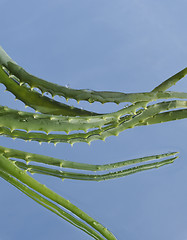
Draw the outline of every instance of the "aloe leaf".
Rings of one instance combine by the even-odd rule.
[[[158,162],[151,163],[133,167],[119,171],[100,174],[88,174],[73,172],[64,171],[35,165],[30,164],[26,164],[22,162],[16,161],[14,161],[15,165],[24,170],[31,173],[32,174],[36,173],[39,174],[47,175],[64,179],[82,180],[87,181],[102,181],[109,180],[126,176],[136,173],[141,171],[148,170],[155,168],[158,168],[167,164],[170,164],[174,162],[174,160],[178,158],[179,157],[175,157],[169,159]]]
[[[60,205],[84,221],[89,225],[92,227],[102,235],[108,240],[114,240],[116,239],[112,233],[98,222],[74,205],[68,200],[67,200],[48,188],[44,185],[40,183],[30,176],[24,171],[19,168],[10,160],[6,158],[2,155],[0,155],[0,166],[1,170],[6,172],[16,178],[20,181],[25,184],[29,187],[38,192],[42,195]]]
[[[4,84],[7,90],[13,94],[15,95],[16,99],[18,99],[22,101],[26,106],[29,106],[37,111],[42,113],[58,115],[69,116],[88,116],[97,115],[96,113],[88,111],[64,104],[54,100],[42,95],[35,91],[32,91],[23,85],[24,86],[20,86],[16,81],[6,74],[2,67],[0,67],[0,83]]]
[[[93,237],[95,239],[103,240],[104,238],[102,237],[95,231],[87,225],[71,215],[62,209],[57,205],[50,201],[39,193],[34,191],[26,186],[26,185],[19,181],[8,173],[4,171],[0,170],[0,177],[2,178],[11,184],[19,190],[38,203],[49,210],[65,220],[73,225],[78,228],[85,232],[89,235]]]
[[[157,159],[157,160],[172,156],[177,154],[179,152],[172,152],[154,155],[138,158],[123,161],[106,164],[100,165],[91,164],[75,162],[60,159],[47,156],[39,154],[36,154],[28,152],[18,150],[4,147],[0,145],[0,154],[2,154],[7,158],[12,158],[21,159],[25,161],[28,166],[30,162],[39,163],[55,166],[62,168],[68,168],[80,170],[85,170],[97,172],[98,171],[104,171],[118,168],[144,162],[147,161],[151,161]]]
[[[91,103],[95,101],[102,102],[100,103],[113,102],[118,104],[121,102],[133,102],[140,101],[136,97],[136,95],[131,94],[127,94],[119,92],[101,91],[96,91],[84,89],[77,90],[75,89],[69,88],[52,83],[39,78],[32,75],[27,72],[8,56],[6,52],[0,46],[0,65],[2,65],[8,69],[12,75],[16,76],[19,80],[21,84],[26,82],[31,88],[36,88],[40,89],[42,93],[47,92],[54,96],[56,95],[65,97],[67,99],[71,98],[77,100],[78,102],[82,100],[87,101]],[[152,92],[162,92],[168,89],[187,74],[187,68],[184,69],[168,79],[154,89]]]

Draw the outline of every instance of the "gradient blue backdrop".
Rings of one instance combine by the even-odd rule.
[[[169,1],[137,0],[119,0],[115,1],[105,0],[54,0],[12,1],[0,0],[0,44],[9,54],[16,61],[30,72],[47,80],[63,85],[69,85],[73,88],[85,88],[97,90],[108,90],[128,92],[150,91],[164,80],[187,66],[187,19],[186,14],[187,2],[180,0]],[[117,137],[109,137],[105,143],[100,141],[92,143],[90,147],[84,143],[75,144],[73,148],[66,144],[59,144],[55,147],[47,144],[27,143],[21,140],[12,140],[4,137],[0,137],[0,144],[5,146],[75,161],[94,163],[106,163],[170,151],[180,151],[180,158],[173,164],[160,169],[144,172],[127,177],[106,182],[94,183],[65,180],[62,184],[61,180],[41,176],[35,176],[40,180],[102,223],[112,231],[119,240],[177,240],[187,240],[187,151],[186,147],[187,119],[160,125],[130,129],[122,133]],[[0,240],[50,240],[54,239],[73,240],[87,240],[91,238],[84,233],[40,206],[3,180],[0,180],[1,195],[0,200]],[[3,92],[5,88],[1,84],[0,89],[0,104],[24,110],[24,105],[19,101],[15,102],[12,94]],[[118,108],[113,104],[102,105],[97,103],[91,106],[82,101],[81,106],[100,111],[111,111]],[[172,90],[187,92],[187,80],[183,78]],[[74,100],[69,104],[75,104]]]

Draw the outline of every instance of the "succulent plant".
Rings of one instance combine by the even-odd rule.
[[[174,75],[156,87],[151,92],[133,93],[128,93],[104,91],[96,91],[84,89],[74,89],[49,82],[34,76],[28,73],[8,56],[4,50],[0,47],[0,81],[10,93],[14,94],[15,98],[20,100],[27,106],[33,108],[35,112],[29,112],[12,109],[6,106],[0,106],[0,135],[9,137],[14,139],[18,138],[27,141],[47,142],[53,144],[62,143],[68,143],[72,145],[78,142],[85,142],[89,144],[95,140],[104,140],[110,136],[116,136],[124,130],[144,125],[156,124],[186,118],[187,114],[187,93],[181,92],[166,91],[175,84],[187,74],[187,68]],[[36,180],[30,175],[34,173],[48,175],[64,179],[68,179],[90,181],[102,181],[121,177],[142,171],[160,167],[164,165],[172,163],[177,157],[178,152],[172,152],[103,165],[98,165],[79,163],[55,158],[8,148],[0,146],[0,176],[35,201],[96,239],[116,239],[114,235],[106,228],[90,216],[67,200]],[[83,101],[87,101],[91,103],[98,102],[103,103],[112,102],[117,104],[122,103],[131,103],[116,112],[102,113],[98,113],[71,106],[53,99],[55,95],[63,97],[68,101],[68,99],[74,99],[78,102]],[[64,168],[77,170],[75,172],[64,170]],[[155,162],[147,163],[147,161],[156,160]],[[130,167],[124,169],[125,165]],[[86,173],[82,173],[85,169]]]

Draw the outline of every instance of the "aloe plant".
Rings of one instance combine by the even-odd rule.
[[[186,118],[187,116],[187,93],[181,92],[166,91],[175,84],[187,74],[187,67],[154,88],[151,92],[133,93],[129,93],[102,91],[97,91],[82,89],[77,90],[45,81],[32,75],[27,72],[9,57],[4,50],[0,47],[0,81],[10,93],[14,94],[15,98],[21,100],[25,105],[34,109],[35,113],[12,109],[7,106],[0,106],[0,134],[14,139],[18,138],[28,141],[46,142],[54,144],[61,143],[68,143],[72,145],[78,142],[85,142],[89,144],[95,140],[103,140],[112,135],[116,136],[124,130],[144,125],[156,124]],[[112,240],[117,238],[105,227],[76,206],[33,178],[32,173],[47,175],[63,179],[68,179],[90,181],[102,181],[122,177],[142,171],[160,167],[174,162],[177,157],[178,152],[173,152],[150,156],[102,165],[98,165],[79,163],[55,158],[8,148],[0,145],[0,176],[32,199],[78,228],[82,230],[95,239],[105,239]],[[130,104],[115,112],[103,113],[98,113],[71,106],[52,99],[57,95],[63,97],[68,101],[68,99],[74,99],[78,102],[83,101],[87,101],[91,103],[98,102],[103,103],[112,102],[117,104],[126,102]],[[65,170],[65,168],[70,169],[75,169],[76,172]],[[51,94],[50,98],[45,93]],[[148,161],[154,161],[149,164]]]

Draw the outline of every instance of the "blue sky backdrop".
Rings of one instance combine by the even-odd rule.
[[[187,66],[187,19],[186,14],[187,2],[183,0],[165,1],[141,0],[119,0],[115,1],[105,0],[54,0],[12,1],[0,0],[1,12],[0,17],[1,29],[0,33],[1,39],[0,44],[17,63],[33,74],[49,81],[74,88],[84,88],[96,90],[107,90],[127,92],[135,92],[150,91],[156,86],[169,77]],[[84,143],[75,144],[73,148],[67,144],[59,144],[55,147],[49,144],[27,143],[21,140],[12,140],[4,137],[0,137],[0,145],[74,161],[100,164],[171,151],[180,151],[180,158],[173,164],[159,169],[140,173],[119,179],[97,183],[62,180],[41,176],[34,176],[39,180],[72,202],[111,230],[119,240],[151,240],[165,239],[176,240],[182,240],[187,239],[187,150],[186,146],[187,120],[182,120],[159,125],[131,129],[122,133],[117,137],[109,137],[105,143],[100,141],[94,142],[89,146]],[[0,240],[50,240],[55,239],[74,240],[87,240],[91,238],[84,233],[40,206],[3,180],[0,180],[1,195],[0,200]],[[5,87],[0,85],[0,101],[2,105],[24,110],[24,105],[19,101],[15,102],[12,94],[4,92]],[[113,104],[102,105],[96,102],[92,105],[82,102],[80,106],[97,111],[104,112],[116,110],[124,105],[117,106]],[[183,79],[174,86],[171,90],[187,92],[187,79]],[[72,100],[70,104],[77,104]]]

